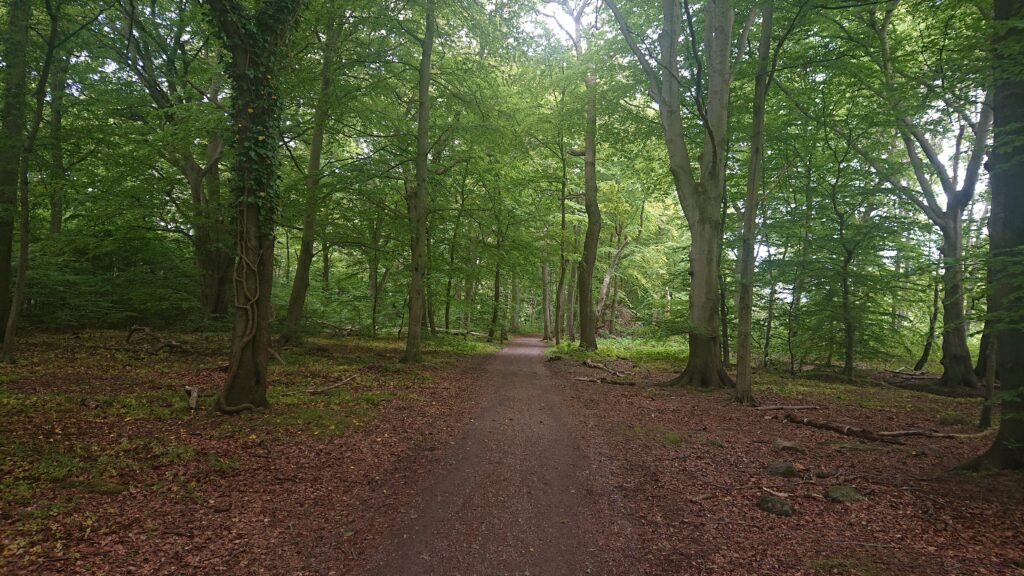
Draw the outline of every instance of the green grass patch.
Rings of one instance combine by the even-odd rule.
[[[687,345],[682,336],[658,339],[626,338],[599,338],[597,352],[582,351],[575,342],[565,342],[549,350],[548,354],[557,354],[581,360],[586,358],[601,359],[627,358],[640,367],[653,370],[671,371],[680,369],[685,363]]]

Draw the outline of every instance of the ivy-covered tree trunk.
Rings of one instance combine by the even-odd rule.
[[[267,406],[267,369],[270,339],[271,295],[274,265],[274,221],[277,204],[278,156],[281,106],[278,95],[277,82],[289,32],[303,4],[303,0],[263,0],[251,12],[241,0],[207,0],[214,24],[230,52],[230,61],[227,67],[232,89],[231,113],[235,152],[232,167],[232,189],[237,208],[237,255],[234,274],[234,304],[235,316],[230,363],[225,385],[215,407],[223,413],[233,413]]]
[[[988,162],[992,192],[992,207],[990,225],[991,242],[990,247],[993,271],[989,289],[992,297],[989,313],[994,320],[993,335],[996,340],[996,366],[1001,384],[1002,408],[1000,429],[990,449],[969,465],[975,468],[1024,469],[1024,357],[1019,352],[1024,349],[1024,289],[1021,285],[1019,270],[1024,259],[1024,108],[1020,104],[1024,99],[1024,78],[1020,74],[1024,61],[1024,0],[996,0],[993,51],[995,76],[993,106],[994,112],[993,149]]]
[[[417,127],[417,151],[415,163],[415,186],[409,191],[408,204],[409,223],[412,229],[409,295],[409,327],[406,340],[405,361],[418,362],[421,358],[422,322],[425,312],[425,283],[427,262],[427,227],[428,205],[429,149],[431,62],[435,31],[434,0],[426,0],[425,23],[425,32],[421,42],[421,56],[419,68]]]
[[[11,302],[13,240],[18,192],[21,155],[24,147],[26,118],[28,33],[32,6],[31,0],[11,0],[7,8],[7,23],[3,46],[3,59],[5,66],[4,98],[1,123],[3,139],[0,143],[0,326],[6,326]]]
[[[330,111],[334,73],[334,63],[340,36],[341,27],[335,17],[328,25],[321,66],[319,94],[313,115],[311,138],[305,183],[304,212],[299,254],[287,311],[284,329],[281,336],[283,343],[292,342],[299,338],[302,318],[310,281],[310,272],[314,254],[314,246],[320,203],[321,160],[326,126]]]

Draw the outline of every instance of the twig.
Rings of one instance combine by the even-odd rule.
[[[357,376],[357,374],[353,374],[339,382],[318,389],[316,388],[306,390],[307,393],[315,395],[324,393],[342,386],[343,385],[353,379]]]

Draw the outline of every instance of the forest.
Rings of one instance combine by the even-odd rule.
[[[767,574],[876,576],[1024,574],[1024,7],[1020,0],[8,0],[0,9],[0,564],[3,574]]]

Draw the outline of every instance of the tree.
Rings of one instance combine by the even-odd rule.
[[[769,62],[771,57],[772,25],[774,6],[773,0],[766,0],[761,11],[761,37],[759,41],[757,70],[754,96],[751,147],[748,163],[747,190],[743,216],[743,226],[739,282],[737,342],[737,376],[733,399],[741,404],[753,404],[752,383],[753,353],[752,321],[756,223],[758,201],[758,190],[761,183],[764,137],[765,112],[768,89],[770,85]]]
[[[342,26],[337,16],[332,14],[327,25],[326,36],[323,46],[319,90],[313,114],[308,163],[305,176],[305,194],[300,249],[293,283],[288,305],[282,341],[289,342],[298,339],[310,278],[310,271],[314,255],[314,243],[321,201],[320,184],[323,177],[321,164],[325,133],[334,91],[335,62]]]
[[[997,272],[992,273],[989,290],[992,297],[989,314],[995,320],[996,362],[1002,388],[1002,411],[1000,428],[991,448],[967,466],[974,468],[1024,469],[1024,361],[1019,354],[1005,352],[1024,350],[1024,264],[1024,116],[1020,103],[1024,98],[1024,80],[1020,73],[1024,60],[1024,0],[996,0],[994,6],[995,31],[992,41],[995,80],[993,88],[993,143],[991,156],[988,162],[992,189],[991,240],[991,265]]]
[[[412,229],[409,295],[408,301],[409,323],[406,340],[405,361],[418,362],[421,356],[422,336],[421,322],[426,312],[426,296],[425,279],[428,262],[427,245],[427,222],[429,206],[429,162],[431,59],[434,43],[435,27],[434,0],[425,0],[425,32],[420,40],[421,52],[418,80],[417,149],[415,160],[415,184],[407,191],[408,217]]]
[[[267,406],[267,369],[270,339],[271,292],[274,267],[274,220],[278,197],[278,157],[281,105],[279,101],[277,84],[290,30],[302,7],[304,0],[263,0],[251,11],[239,0],[207,0],[213,22],[230,56],[226,67],[232,90],[231,113],[234,137],[234,151],[232,188],[237,208],[237,254],[234,276],[234,299],[235,315],[230,363],[225,385],[217,403],[218,411],[230,413]]]
[[[9,5],[7,11],[8,22],[5,34],[3,59],[6,68],[2,117],[3,142],[0,146],[0,325],[6,326],[11,303],[13,239],[20,173],[20,163],[24,146],[26,117],[28,33],[31,19],[32,0],[13,0]]]
[[[719,283],[722,207],[725,177],[728,107],[731,77],[730,67],[732,30],[734,13],[730,0],[709,0],[705,5],[703,55],[699,53],[695,28],[688,1],[683,2],[685,19],[677,2],[670,0],[663,1],[657,51],[641,46],[628,21],[614,0],[606,0],[624,39],[643,70],[648,83],[647,93],[657,105],[674,186],[691,234],[692,243],[689,254],[691,280],[689,306],[689,354],[686,368],[673,382],[680,385],[715,387],[733,384],[722,363],[719,338]],[[692,103],[697,112],[703,132],[703,146],[698,157],[699,173],[694,173],[682,117],[683,94],[679,61],[679,48],[684,20],[687,24],[694,69],[689,71],[695,83]],[[705,73],[707,86],[704,91]]]

